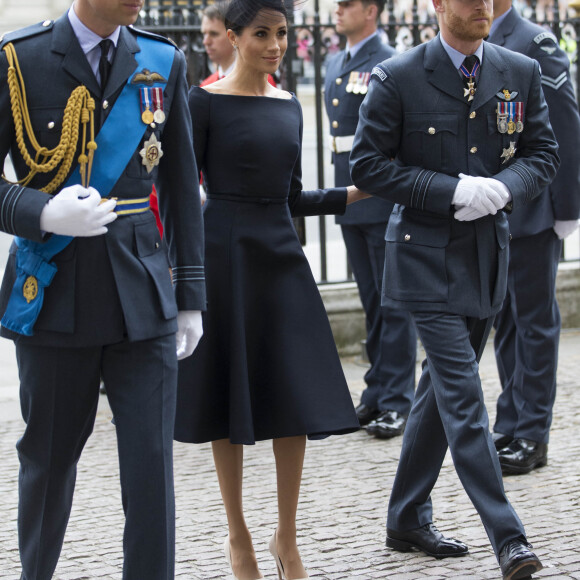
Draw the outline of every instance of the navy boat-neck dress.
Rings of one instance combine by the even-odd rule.
[[[204,206],[206,273],[208,304],[203,316],[204,334],[192,357],[180,361],[175,440],[196,443],[228,438],[232,443],[252,444],[259,440],[305,435],[312,439],[356,431],[359,427],[321,297],[291,221],[292,215],[313,215],[345,212],[346,188],[304,192],[301,185],[302,112],[298,100],[214,94],[193,86],[189,97],[196,157],[209,196]]]

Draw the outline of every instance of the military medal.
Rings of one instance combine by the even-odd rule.
[[[152,90],[153,94],[154,120],[156,123],[160,124],[164,122],[166,118],[163,105],[163,90],[159,87],[154,87]]]
[[[507,133],[508,127],[507,122],[507,118],[508,114],[506,108],[506,104],[500,101],[497,105],[497,119],[498,131],[503,134]]]
[[[509,159],[513,158],[516,152],[515,142],[514,141],[510,141],[510,143],[509,148],[504,148],[501,157],[503,159],[502,164],[505,164]]]
[[[516,122],[515,126],[516,132],[520,133],[522,132],[524,128],[523,119],[523,102],[517,102],[515,103],[516,111]]]
[[[151,109],[151,89],[144,87],[140,87],[141,112],[142,110],[141,116],[143,123],[148,125],[154,122],[154,115]]]
[[[154,133],[152,133],[149,139],[145,141],[143,147],[139,153],[142,158],[142,163],[146,168],[149,174],[159,163],[160,159],[163,155],[163,152],[161,148],[161,143],[157,139]]]
[[[352,90],[353,94],[358,94],[360,93],[361,85],[361,73],[357,72],[355,74],[355,82],[354,82]]]
[[[516,128],[516,125],[514,120],[515,114],[515,103],[511,102],[507,103],[506,103],[508,110],[508,115],[509,119],[507,124],[508,128],[507,132],[510,136],[511,135],[515,132]]]
[[[364,72],[366,73],[363,73],[362,83],[360,89],[360,94],[361,94],[365,95],[368,91],[368,85],[370,78],[370,73],[368,72]]]
[[[356,77],[357,73],[353,71],[353,72],[350,73],[349,79],[345,89],[347,93],[349,93],[353,92],[354,80]]]

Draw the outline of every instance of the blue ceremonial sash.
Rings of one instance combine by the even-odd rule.
[[[33,335],[33,328],[42,307],[44,296],[44,288],[50,284],[57,271],[55,264],[51,262],[52,258],[66,247],[74,238],[54,234],[45,242],[41,243],[18,237],[13,238],[18,248],[16,258],[16,270],[17,276],[1,325],[13,332],[27,336]],[[90,186],[94,187],[104,198],[108,195],[122,174],[133,155],[148,126],[141,120],[139,84],[131,84],[132,74],[115,103],[95,140],[97,144],[92,167]],[[134,55],[138,65],[135,73],[140,72],[144,68],[157,72],[166,80],[169,76],[176,49],[160,41],[144,37],[136,37],[141,50]],[[81,183],[80,169],[78,165],[62,188]],[[158,82],[151,86],[161,86]]]

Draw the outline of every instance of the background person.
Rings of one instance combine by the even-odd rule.
[[[503,474],[524,474],[547,463],[549,433],[556,394],[558,351],[561,322],[556,296],[556,277],[562,249],[562,240],[577,229],[580,210],[580,174],[578,160],[580,148],[580,121],[576,99],[570,77],[568,57],[559,47],[556,37],[541,27],[522,18],[512,6],[511,0],[494,0],[494,18],[489,37],[490,42],[526,55],[538,61],[542,74],[542,87],[549,109],[550,121],[559,145],[560,168],[551,184],[530,204],[508,216],[511,237],[507,292],[503,306],[495,319],[494,346],[502,390],[498,398],[493,437]]]
[[[402,434],[412,402],[415,384],[415,372],[417,341],[415,329],[408,313],[381,305],[381,291],[385,254],[384,236],[387,222],[394,205],[389,201],[374,197],[348,207],[344,215],[336,216],[336,222],[340,224],[351,267],[353,271],[365,313],[367,333],[366,348],[371,367],[365,375],[366,386],[356,410],[360,423],[367,426],[367,432],[381,438],[388,438]],[[330,124],[330,140],[334,170],[334,183],[336,187],[350,185],[349,157],[358,120],[359,108],[365,97],[371,70],[378,63],[394,55],[395,50],[383,43],[377,31],[377,24],[384,5],[383,0],[344,0],[336,3],[335,13],[336,31],[346,37],[346,48],[335,55],[328,62],[325,81],[325,105]]]

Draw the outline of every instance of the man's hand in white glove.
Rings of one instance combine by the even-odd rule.
[[[579,220],[555,220],[553,228],[559,239],[564,239],[573,233],[579,226]]]
[[[194,351],[203,333],[202,316],[201,311],[179,311],[177,317],[178,329],[176,333],[176,338],[177,358],[180,360],[189,357]]]
[[[470,221],[490,214],[494,215],[508,203],[511,198],[511,195],[508,188],[501,182],[492,178],[476,177],[459,174],[460,180],[453,195],[452,202],[458,210],[453,217],[461,221]]]
[[[118,215],[112,211],[116,205],[116,200],[107,200],[101,204],[101,196],[92,186],[87,189],[79,185],[74,185],[65,188],[49,200],[43,209],[40,218],[40,227],[43,231],[61,235],[77,237],[90,237],[104,234],[108,231],[105,226],[115,220]]]

